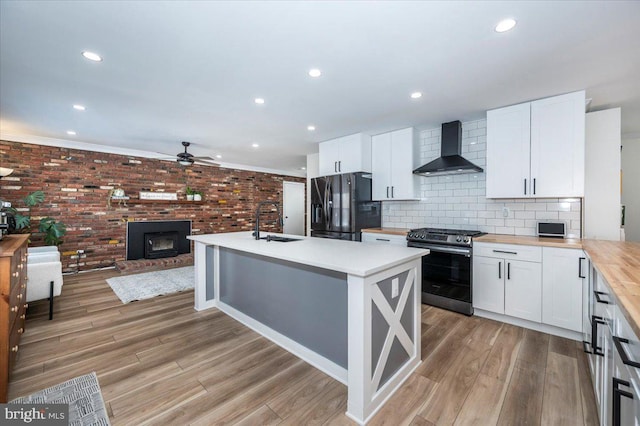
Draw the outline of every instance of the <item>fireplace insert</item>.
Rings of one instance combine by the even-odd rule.
[[[178,232],[173,231],[171,232],[164,232],[146,233],[144,234],[145,244],[145,259],[151,259],[169,257],[173,257],[178,255]]]

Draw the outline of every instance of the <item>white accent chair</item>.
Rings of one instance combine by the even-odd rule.
[[[26,301],[29,302],[38,300],[49,299],[49,321],[53,318],[53,298],[60,295],[63,283],[62,272],[62,265],[60,261],[60,254],[56,246],[47,246],[41,247],[28,248],[27,272],[28,277]]]

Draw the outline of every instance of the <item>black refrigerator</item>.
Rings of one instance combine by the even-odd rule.
[[[381,227],[381,201],[372,201],[372,183],[371,174],[363,173],[351,173],[315,178],[311,180],[311,237],[318,237],[357,241],[361,241],[361,230],[365,228]]]

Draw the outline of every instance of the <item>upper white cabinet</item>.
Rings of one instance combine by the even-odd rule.
[[[586,262],[586,257],[583,251],[578,249],[571,249],[543,247],[543,268],[542,307],[543,323],[582,333],[583,293],[583,280],[587,271]]]
[[[585,91],[572,93],[489,111],[487,113],[487,143],[486,194],[487,198],[564,197],[580,197],[584,195],[585,134]]]
[[[347,173],[360,172],[371,172],[371,137],[360,133],[320,143],[319,146],[319,174],[323,176]]]
[[[416,192],[419,187],[418,176],[413,174],[414,164],[417,154],[416,134],[413,128],[409,128],[378,135],[372,137],[372,192],[373,200],[393,200],[414,199],[418,198]]]

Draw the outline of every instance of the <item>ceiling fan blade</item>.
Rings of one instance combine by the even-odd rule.
[[[191,158],[195,160],[202,160],[219,161],[209,156],[195,156]]]
[[[194,164],[206,165],[211,166],[213,165],[218,166],[220,165],[220,163],[212,161],[202,160],[196,160],[195,159]]]

